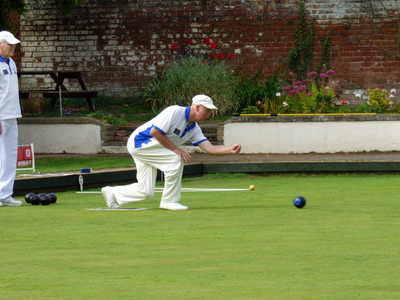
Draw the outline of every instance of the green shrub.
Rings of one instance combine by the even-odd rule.
[[[249,107],[259,106],[263,113],[276,113],[277,109],[282,103],[281,99],[277,95],[281,90],[281,88],[284,82],[279,76],[280,70],[279,66],[274,73],[270,78],[265,80],[261,79],[261,67],[253,77],[244,76],[240,80],[238,91],[238,96],[240,107],[244,111],[248,111]]]
[[[128,125],[128,122],[126,120],[122,119],[119,117],[110,113],[104,112],[95,112],[89,115],[92,117],[101,120],[109,124],[116,126],[124,126]]]
[[[150,102],[153,111],[158,111],[168,106],[176,104],[183,106],[191,105],[191,99],[198,94],[205,94],[211,97],[218,108],[217,114],[222,115],[233,111],[238,107],[238,103],[236,99],[237,84],[238,84],[236,76],[223,61],[218,60],[205,62],[204,60],[193,58],[185,58],[172,63],[160,74],[151,82],[144,96],[146,100]]]

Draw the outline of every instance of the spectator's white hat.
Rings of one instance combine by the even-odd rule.
[[[213,110],[217,110],[218,108],[213,104],[213,100],[208,96],[204,95],[200,94],[202,95],[197,95],[192,98],[192,100],[193,104],[198,105],[202,105],[209,109]]]
[[[20,43],[21,43],[13,34],[7,31],[0,31],[0,41],[6,40],[5,41],[8,43],[14,45]]]

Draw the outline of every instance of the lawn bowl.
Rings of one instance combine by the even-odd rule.
[[[306,204],[306,199],[302,196],[298,196],[296,197],[295,197],[293,201],[294,205],[298,208],[303,208]]]
[[[39,195],[38,193],[38,196],[40,200],[40,204],[43,205],[49,205],[51,204],[51,200],[49,196],[48,195],[44,193],[40,193]]]

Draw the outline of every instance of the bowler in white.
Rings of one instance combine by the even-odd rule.
[[[15,46],[21,42],[11,33],[7,31],[0,31],[0,206],[20,206],[23,202],[13,199],[12,197],[16,171],[18,144],[18,133],[17,118],[21,118],[21,112],[19,98],[18,79],[16,63],[11,58],[14,54]]]
[[[213,110],[218,110],[211,98],[205,95],[198,95],[192,98],[192,106],[184,107],[175,105],[168,107],[151,120],[137,128],[128,139],[127,148],[135,163],[137,171],[137,182],[129,185],[111,187],[107,186],[102,189],[102,193],[109,208],[118,208],[124,205],[154,197],[157,169],[164,173],[164,187],[161,199],[160,208],[170,210],[185,210],[189,208],[179,203],[181,199],[181,182],[183,173],[184,163],[191,160],[191,155],[180,147],[188,141],[204,150],[207,154],[216,155],[233,154],[241,152],[241,145],[237,144],[231,146],[213,145],[204,135],[197,122],[204,121],[210,117]]]

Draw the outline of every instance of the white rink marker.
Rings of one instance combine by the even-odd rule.
[[[181,192],[218,192],[237,191],[249,191],[249,189],[233,189],[215,188],[183,188],[182,187]],[[75,193],[91,194],[89,193],[97,194],[101,193],[101,191],[79,191]],[[163,192],[163,188],[155,188],[156,191],[154,192],[159,192],[157,193]]]
[[[105,207],[107,208],[97,208],[85,209],[88,210],[107,210],[107,211],[111,210],[115,211],[128,210],[147,210],[152,208],[111,208]]]

